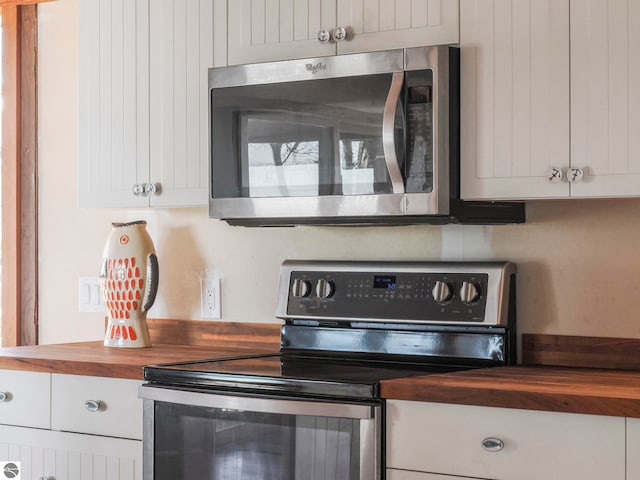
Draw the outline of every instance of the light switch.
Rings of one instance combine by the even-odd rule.
[[[100,277],[79,277],[78,291],[79,293],[78,299],[79,303],[79,311],[83,312],[102,313],[106,314],[106,308],[104,304],[101,289]]]

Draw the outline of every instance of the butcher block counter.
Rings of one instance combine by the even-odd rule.
[[[148,319],[152,348],[124,348],[104,347],[101,341],[46,345],[0,348],[0,369],[33,371],[142,380],[143,376],[143,366],[148,365],[192,361],[276,352],[279,350],[279,324],[246,324],[226,322],[207,322],[176,320],[160,320]]]

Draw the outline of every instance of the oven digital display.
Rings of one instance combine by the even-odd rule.
[[[380,275],[375,275],[373,285],[377,289],[385,289],[392,290],[396,288],[396,276]]]

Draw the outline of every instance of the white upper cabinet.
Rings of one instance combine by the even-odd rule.
[[[459,41],[459,0],[235,0],[229,3],[229,37],[228,54],[229,64],[239,64],[360,52],[427,45],[454,44]],[[347,37],[340,40],[336,33],[342,27]],[[322,31],[327,35],[325,43],[319,40]]]
[[[133,195],[132,186],[149,181],[149,141],[148,0],[82,0],[79,4],[80,51],[79,72],[79,205],[85,207],[109,206],[114,207],[140,207],[148,205],[148,198]]]
[[[569,0],[461,0],[460,10],[461,78],[461,194],[464,199],[492,199],[565,197],[569,195],[569,184],[561,181],[554,184],[547,176],[553,167],[566,170],[570,158],[569,149]]]
[[[461,0],[461,191],[463,199],[506,199],[640,196],[640,18],[640,1],[630,0]]]
[[[83,0],[80,4],[80,134],[79,189],[80,205],[84,207],[133,207],[156,206],[162,207],[206,205],[208,188],[208,68],[226,63],[226,0]]]
[[[583,181],[571,184],[571,196],[636,196],[640,194],[640,0],[571,0],[571,165],[584,171]]]

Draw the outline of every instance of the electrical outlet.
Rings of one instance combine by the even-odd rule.
[[[99,277],[79,277],[79,311],[82,312],[103,313],[107,313],[102,294],[101,287],[101,282]]]
[[[203,278],[201,281],[201,316],[205,319],[221,319],[221,280],[220,276],[215,278]]]

